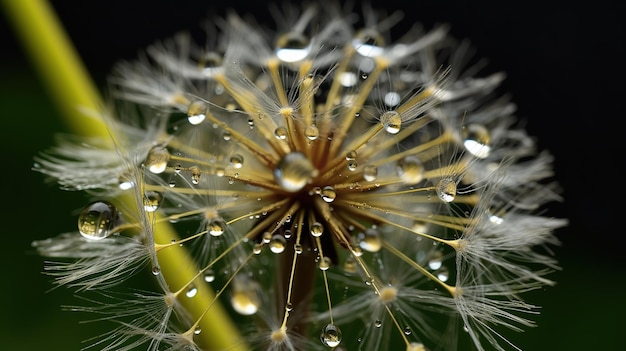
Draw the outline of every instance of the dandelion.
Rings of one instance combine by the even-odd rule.
[[[86,191],[92,198],[79,217],[78,231],[33,243],[43,256],[70,259],[46,267],[58,284],[77,288],[82,293],[96,292],[99,297],[73,309],[102,315],[100,319],[119,325],[91,342],[86,349],[129,350],[140,346],[152,350],[415,350],[454,349],[461,343],[472,343],[477,350],[518,348],[504,337],[503,330],[529,328],[538,309],[520,298],[521,293],[553,284],[547,275],[559,267],[544,247],[559,244],[552,233],[567,222],[540,214],[546,203],[559,199],[551,178],[551,155],[536,149],[535,141],[516,125],[514,104],[497,92],[504,74],[482,75],[468,55],[468,46],[449,37],[445,25],[428,30],[415,26],[396,42],[387,34],[400,17],[385,18],[366,6],[354,12],[331,3],[275,11],[278,25],[274,37],[234,13],[214,22],[207,45],[197,47],[186,34],[150,46],[140,61],[119,63],[109,80],[110,103],[85,113],[106,122],[109,141],[78,138],[64,141],[38,158],[35,170],[56,179],[63,189]],[[135,280],[139,289],[122,296],[107,292],[123,282],[132,289]],[[237,321],[233,332],[223,314]],[[137,278],[145,270],[150,282]]]

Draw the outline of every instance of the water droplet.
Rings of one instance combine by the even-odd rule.
[[[358,233],[357,238],[360,247],[364,250],[371,252],[378,252],[382,247],[382,243],[379,232],[377,229],[372,228],[368,228],[363,232]]]
[[[326,256],[324,256],[319,262],[319,269],[323,271],[325,271],[329,269],[332,262],[330,258]]]
[[[381,123],[386,131],[391,134],[396,134],[400,131],[402,123],[402,119],[399,113],[395,111],[386,111],[381,115],[380,119]]]
[[[316,140],[319,136],[319,132],[318,128],[314,125],[310,125],[306,127],[304,133],[307,139],[311,140],[312,141]]]
[[[159,266],[154,266],[153,265],[152,270],[151,269],[153,275],[158,276],[161,272],[161,270]]]
[[[284,251],[286,247],[286,240],[283,236],[279,234],[274,234],[276,235],[273,235],[269,243],[270,251],[278,254],[284,252]]]
[[[255,314],[260,306],[261,302],[260,294],[261,288],[257,282],[246,276],[239,275],[234,278],[232,283],[231,300],[231,304],[234,310],[240,314],[245,315],[251,315]]]
[[[205,102],[200,100],[198,100],[191,103],[188,107],[187,116],[188,114],[188,119],[189,123],[193,125],[197,125],[204,121],[205,117],[206,119],[207,106]]]
[[[378,328],[382,327],[382,321],[380,320],[376,320],[374,323],[374,325],[377,329]]]
[[[358,165],[357,161],[355,160],[348,160],[347,163],[347,167],[349,171],[355,171],[357,169]]]
[[[346,160],[350,161],[351,160],[355,160],[357,156],[357,152],[354,150],[350,150],[352,151],[348,151],[346,155]]]
[[[153,212],[157,210],[159,207],[163,199],[161,194],[155,191],[146,191],[144,194],[144,207],[145,211],[149,212]]]
[[[287,128],[280,126],[282,127],[277,127],[274,132],[275,137],[280,140],[286,140],[288,135],[288,131]]]
[[[121,190],[127,190],[133,188],[135,184],[130,175],[128,174],[123,174],[119,176],[118,181],[118,185]]]
[[[343,265],[343,269],[346,274],[351,275],[357,273],[357,267],[355,259],[351,256],[348,256],[345,260]]]
[[[315,237],[319,237],[323,234],[324,230],[324,229],[323,225],[319,222],[313,222],[310,227],[310,231],[311,235]]]
[[[437,270],[441,268],[442,266],[443,257],[443,253],[438,250],[436,250],[431,253],[428,263],[428,267],[432,270]]]
[[[201,173],[200,169],[196,166],[191,166],[193,167],[190,167],[191,176],[191,180],[192,184],[199,184],[201,175]]]
[[[221,177],[223,177],[225,174],[225,170],[222,168],[217,168],[215,171],[216,176]]]
[[[194,330],[194,334],[197,335],[201,334],[202,330],[201,327],[197,326],[196,326]]]
[[[78,228],[81,235],[87,239],[96,240],[104,239],[105,238],[112,234],[112,230],[115,226],[119,218],[119,215],[116,208],[110,203],[103,201],[97,201],[86,206],[78,217]]]
[[[322,198],[325,202],[330,203],[334,201],[336,197],[336,193],[335,189],[331,186],[326,186],[321,190],[321,194],[320,194]]]
[[[393,91],[391,92],[386,93],[383,99],[384,103],[389,107],[392,108],[396,106],[400,103],[401,99],[400,93],[394,92]]]
[[[323,328],[321,333],[320,338],[323,344],[328,347],[334,347],[338,346],[341,342],[342,338],[342,334],[340,330],[336,325],[332,324],[328,324]]]
[[[456,197],[457,187],[456,183],[453,179],[449,178],[443,178],[439,180],[436,186],[436,191],[439,198],[444,202],[448,203],[453,201]]]
[[[253,246],[253,252],[255,255],[259,255],[262,251],[263,244],[259,243],[258,243]]]
[[[230,163],[233,168],[239,169],[243,166],[244,158],[240,154],[236,154],[230,157]]]
[[[297,192],[306,186],[317,175],[317,171],[307,157],[303,153],[297,152],[292,152],[285,155],[279,162],[274,170],[274,176],[276,183],[286,191],[291,192]]]
[[[232,136],[231,137],[231,133],[228,131],[224,131],[222,135],[223,139],[223,140],[228,141],[230,141]]]
[[[301,244],[297,243],[298,244],[294,244],[294,250],[296,254],[301,254],[303,252],[303,248]]]
[[[397,162],[396,170],[398,175],[402,180],[408,184],[417,184],[423,179],[424,169],[423,165],[421,161],[418,157],[410,155],[412,156],[407,156]]]
[[[226,227],[226,223],[224,222],[222,218],[212,218],[208,223],[207,225],[207,229],[210,235],[217,237],[217,236],[221,236],[224,232]]]
[[[192,285],[189,286],[186,291],[185,294],[188,298],[192,298],[196,296],[198,292],[198,290],[196,286],[192,284]]]
[[[165,171],[167,167],[167,163],[170,158],[170,154],[166,147],[158,145],[151,148],[145,160],[144,164],[148,169],[151,173],[159,174]]]
[[[404,334],[408,336],[409,334],[410,336],[412,332],[410,328],[410,326],[409,328],[408,326],[404,328]]]
[[[464,145],[467,150],[473,155],[479,158],[486,158],[489,156],[491,139],[489,132],[485,127],[479,124],[470,124],[463,127],[463,131]]]
[[[214,281],[215,279],[215,273],[212,269],[208,269],[204,271],[204,278],[205,282],[209,283]]]
[[[279,37],[276,43],[276,55],[281,61],[291,63],[300,61],[304,59],[309,55],[311,47],[310,46],[310,40],[301,33],[294,31],[285,34]]]
[[[372,165],[366,165],[363,169],[363,176],[364,180],[371,182],[375,180],[376,180],[378,174],[378,170],[376,166]]]
[[[440,281],[445,282],[449,279],[449,271],[447,267],[443,266],[442,267],[435,272],[435,273],[437,277]]]

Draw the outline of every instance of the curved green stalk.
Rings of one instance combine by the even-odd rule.
[[[2,0],[7,19],[12,25],[57,105],[69,128],[80,135],[108,137],[106,125],[103,121],[87,117],[81,112],[81,108],[96,110],[102,109],[102,101],[79,57],[69,40],[50,5],[44,0]],[[246,350],[245,346],[236,347],[232,345],[244,345],[238,330],[221,306],[214,305],[211,309],[211,313],[204,316],[200,325],[203,331],[199,336],[201,344],[208,345],[210,349]],[[167,255],[159,255],[159,265],[166,271],[171,271],[175,267],[193,267],[194,263],[185,250],[167,250]],[[184,272],[166,275],[169,284],[173,286],[183,286],[198,272],[189,269]],[[155,231],[156,241],[167,242],[176,237],[173,228],[160,220]],[[200,290],[195,300],[213,301],[214,294],[208,287]],[[186,306],[194,316],[200,316],[203,312],[203,307],[198,304],[187,304]]]

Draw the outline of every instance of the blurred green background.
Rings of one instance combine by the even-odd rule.
[[[484,2],[477,4],[412,2],[409,6],[397,1],[372,1],[373,6],[405,10],[404,24],[417,20],[429,25],[440,22],[451,23],[453,36],[470,38],[479,55],[489,57],[492,69],[507,71],[506,87],[519,105],[519,115],[542,146],[555,154],[557,176],[564,189],[565,202],[550,209],[555,216],[571,218],[571,226],[557,233],[564,244],[554,250],[564,269],[553,275],[558,285],[528,295],[530,301],[544,306],[537,327],[512,338],[526,350],[623,350],[623,316],[626,311],[626,288],[623,253],[624,227],[620,224],[623,217],[620,194],[622,173],[617,170],[624,158],[622,121],[624,109],[617,106],[624,98],[624,6],[598,1],[589,4],[561,6],[526,2],[516,4]],[[54,134],[66,130],[54,105],[7,23],[2,17],[0,28],[2,51],[0,58],[0,117],[5,124],[0,128],[1,149],[5,151],[5,191],[2,214],[2,234],[6,245],[0,256],[0,265],[5,271],[0,297],[3,304],[0,314],[0,350],[80,350],[82,341],[97,335],[97,326],[79,324],[81,317],[61,310],[61,305],[75,303],[71,291],[64,288],[51,291],[50,279],[42,274],[43,259],[33,254],[30,242],[75,229],[76,212],[85,202],[83,194],[62,192],[31,170],[34,155],[54,144]],[[145,0],[130,2],[116,0],[92,2],[52,1],[87,66],[100,86],[112,64],[119,59],[132,59],[144,46],[182,30],[199,30],[202,21],[211,13],[223,11],[224,4],[210,6],[207,1],[181,0],[156,4]],[[252,4],[244,1],[229,1],[227,5],[244,12],[266,11],[264,2]]]

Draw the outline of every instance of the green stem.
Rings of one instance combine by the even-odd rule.
[[[44,0],[1,0],[8,20],[13,26],[16,34],[25,48],[57,105],[68,126],[79,135],[109,137],[104,121],[85,116],[81,109],[100,111],[103,107],[102,99],[50,5]],[[237,328],[221,305],[213,305],[211,313],[204,316],[200,324],[201,330],[199,343],[211,349],[226,349],[236,351],[248,350]],[[168,283],[175,287],[185,285],[196,273],[194,261],[185,250],[167,250],[159,255],[159,263]],[[182,301],[191,314],[197,317],[203,314],[205,306],[199,301],[213,301],[215,294],[207,287],[200,287],[197,297],[189,301]],[[159,221],[155,230],[155,241],[160,242],[168,242],[177,236],[172,227],[166,223]],[[183,272],[179,267],[187,267]]]

